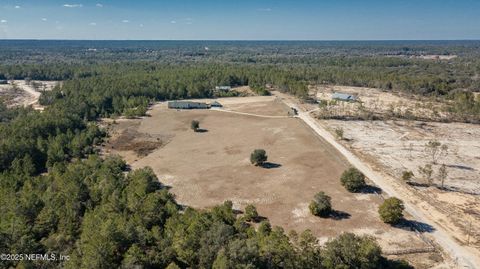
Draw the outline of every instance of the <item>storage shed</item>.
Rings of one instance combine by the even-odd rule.
[[[208,104],[199,102],[183,101],[170,101],[172,102],[168,102],[168,108],[173,109],[207,109],[211,107]]]

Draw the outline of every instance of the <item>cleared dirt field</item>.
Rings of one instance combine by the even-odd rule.
[[[9,107],[20,106],[28,106],[32,105],[34,109],[41,110],[44,108],[38,104],[38,101],[42,91],[47,91],[52,89],[60,82],[52,81],[31,81],[28,83],[23,80],[15,80],[10,82],[6,85],[0,85],[0,97]]]
[[[341,174],[349,165],[337,151],[317,136],[299,119],[285,117],[287,107],[271,97],[246,97],[248,98],[218,99],[230,112],[207,110],[180,111],[167,109],[165,104],[157,105],[149,112],[150,116],[140,120],[119,120],[112,126],[110,143],[103,150],[108,154],[120,154],[135,168],[148,166],[152,167],[162,183],[172,187],[171,191],[176,195],[179,203],[198,208],[207,208],[221,203],[226,200],[232,200],[236,209],[243,210],[247,204],[254,204],[262,216],[269,218],[273,225],[280,225],[286,230],[302,231],[309,228],[323,241],[347,231],[375,236],[386,251],[409,248],[423,248],[431,246],[407,228],[395,228],[384,224],[379,220],[377,209],[383,198],[374,191],[354,194],[348,192],[340,185],[339,178]],[[132,150],[118,149],[117,140],[126,132],[135,133],[137,143],[143,136],[149,141],[158,141],[162,145],[143,158]],[[334,218],[322,219],[311,215],[308,210],[308,204],[315,193],[323,191],[332,197],[332,203],[336,213]],[[249,161],[250,153],[257,148],[262,148],[267,151],[270,168],[253,167]],[[431,265],[442,263],[443,259],[440,254],[422,254],[420,269]],[[200,121],[200,126],[206,132],[194,133],[190,128],[190,122],[195,119]],[[231,113],[236,112],[258,114],[257,116]],[[415,260],[419,255],[409,255],[408,259]],[[428,225],[419,223],[425,227],[428,233]]]
[[[449,218],[443,224],[456,226],[462,234],[457,232],[456,236],[459,241],[480,248],[480,177],[480,126],[471,124],[453,123],[424,123],[404,121],[345,121],[329,120],[320,122],[333,132],[334,128],[342,128],[348,141],[343,142],[366,160],[400,181],[403,171],[412,171],[415,175],[413,182],[420,184],[419,186],[411,186],[412,190],[426,202]],[[432,165],[433,171],[433,181],[437,186],[441,185],[438,171],[441,164],[445,164],[447,168],[447,177],[444,184],[446,191],[435,187],[427,187],[420,185],[426,183],[418,171],[418,167],[431,162],[431,155],[425,151],[425,144],[434,139],[448,146],[447,155],[439,158],[438,164]]]

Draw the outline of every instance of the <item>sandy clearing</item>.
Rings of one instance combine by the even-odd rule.
[[[113,128],[112,133],[120,133],[127,128],[133,128],[139,133],[158,137],[163,136],[172,138],[170,142],[142,159],[131,152],[119,151],[106,146],[105,150],[113,154],[118,153],[127,159],[133,168],[151,166],[163,183],[169,185],[180,203],[200,208],[206,208],[219,204],[226,200],[232,200],[235,208],[242,210],[248,204],[253,203],[261,215],[269,218],[273,225],[280,225],[287,231],[292,229],[298,231],[309,229],[320,238],[330,238],[346,231],[362,233],[367,232],[378,239],[381,246],[386,250],[415,247],[423,248],[429,246],[413,232],[384,224],[379,220],[377,210],[383,198],[375,194],[350,194],[339,183],[340,174],[348,167],[348,163],[338,152],[322,139],[316,136],[303,121],[296,118],[257,115],[260,109],[267,115],[277,112],[283,114],[285,106],[269,96],[268,106],[257,102],[265,102],[263,96],[261,101],[246,98],[244,105],[234,108],[245,112],[235,113],[207,110],[178,111],[165,109],[165,104],[156,105],[149,113],[149,117],[139,120],[120,120]],[[307,209],[312,196],[319,191],[325,191],[330,195],[339,219],[323,219],[312,216]],[[249,162],[249,156],[252,150],[260,147],[266,149],[274,168],[266,169],[252,166]],[[201,126],[209,131],[204,133],[195,133],[190,130],[189,124],[192,119],[200,120]],[[239,105],[242,99],[236,98],[235,105]],[[219,102],[226,104],[225,109],[229,109],[228,102]]]
[[[445,217],[440,214],[433,208],[411,193],[411,191],[397,182],[391,177],[384,173],[375,170],[368,164],[359,159],[355,154],[336,141],[333,135],[321,126],[318,123],[311,115],[305,112],[289,97],[276,91],[275,95],[279,96],[287,105],[298,109],[299,113],[299,117],[319,135],[342,154],[350,163],[361,171],[371,180],[381,188],[388,195],[397,197],[405,201],[406,211],[413,216],[417,220],[431,224],[435,229],[430,233],[435,239],[453,258],[458,260],[459,265],[465,268],[477,268],[480,264],[480,256],[478,250],[460,245],[451,235],[452,230],[445,231],[445,223],[439,226],[439,221]],[[455,227],[447,227],[453,229],[455,235]]]

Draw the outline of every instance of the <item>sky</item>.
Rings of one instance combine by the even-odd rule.
[[[441,40],[480,39],[480,0],[275,0],[158,0],[154,1],[138,0],[63,0],[0,0],[0,39],[36,39],[167,40]]]

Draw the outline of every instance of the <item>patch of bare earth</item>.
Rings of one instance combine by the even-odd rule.
[[[112,132],[119,135],[114,139],[114,134],[106,148],[125,157],[134,168],[151,166],[164,184],[169,185],[180,203],[197,208],[208,208],[228,200],[232,200],[236,208],[241,210],[248,204],[254,204],[262,216],[269,218],[272,224],[281,226],[286,230],[302,231],[308,228],[323,242],[344,232],[353,232],[375,236],[386,251],[410,248],[427,248],[431,246],[420,235],[405,227],[392,227],[380,222],[377,211],[383,197],[374,192],[351,194],[340,185],[339,178],[341,173],[350,166],[341,155],[327,143],[318,137],[301,121],[295,118],[268,118],[206,110],[168,110],[165,104],[155,105],[150,112],[150,117],[137,120],[123,120],[112,126]],[[274,97],[230,98],[218,99],[226,108],[247,113],[264,113],[268,115],[285,115],[285,106],[276,101]],[[124,150],[117,139],[125,132],[127,137],[170,137],[168,143],[154,150],[145,157],[133,156],[131,150]],[[312,216],[309,212],[308,205],[315,193],[323,191],[332,197],[332,203],[336,212],[333,217],[324,219]],[[255,148],[262,148],[267,151],[270,168],[256,167],[250,164],[249,155]],[[189,128],[192,120],[200,120],[200,127],[207,132],[195,133]],[[434,265],[445,262],[441,256],[441,261],[436,261],[426,257],[422,262]],[[407,259],[415,262],[415,255],[406,255]],[[111,149],[111,143],[115,144],[115,152]]]
[[[410,189],[426,203],[437,210],[439,214],[443,214],[442,226],[450,227],[456,239],[466,245],[480,249],[480,180],[479,176],[480,166],[480,125],[453,123],[424,123],[404,121],[345,121],[329,120],[320,122],[332,131],[337,128],[342,128],[348,141],[344,141],[344,144],[368,161],[400,181],[403,171],[412,171],[415,175],[412,181],[417,184],[409,187]],[[419,172],[418,168],[432,163],[431,154],[427,151],[425,146],[429,141],[434,139],[449,147],[446,155],[439,157],[436,164],[432,165],[433,171],[433,187],[424,186],[427,182]],[[439,177],[439,171],[441,164],[445,164],[447,168],[447,177],[444,183],[445,189],[439,188],[441,181]]]

